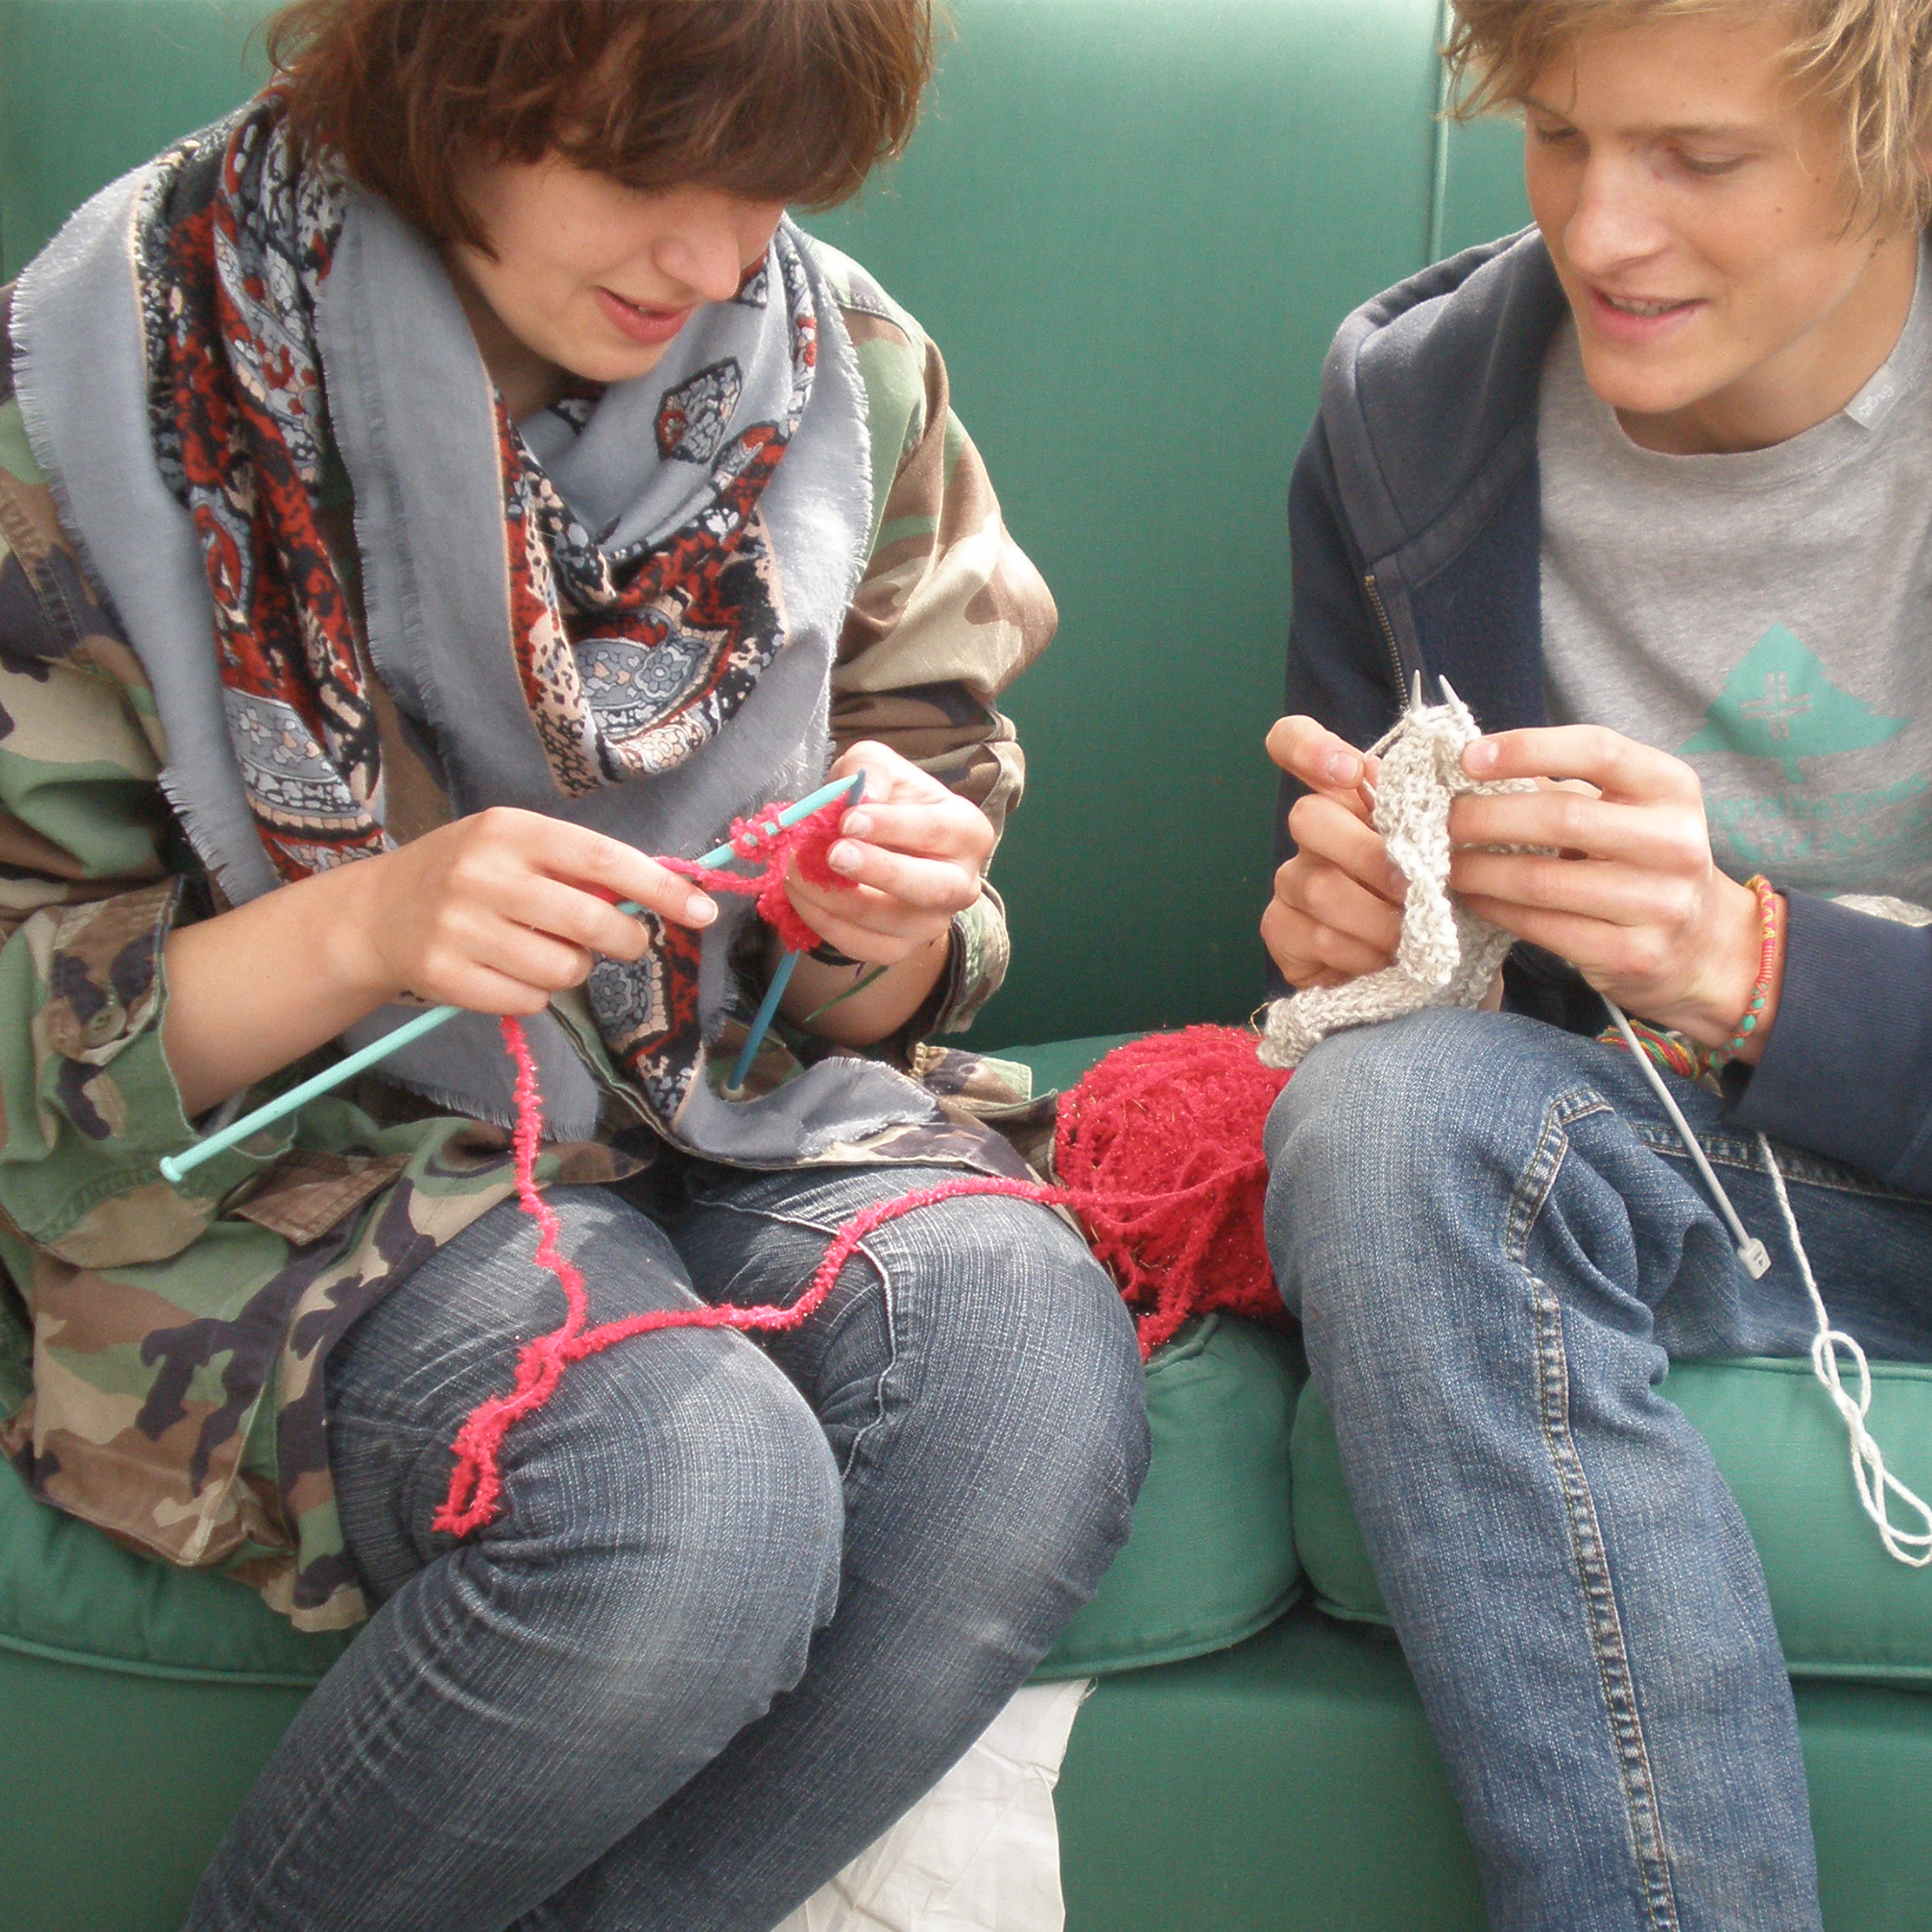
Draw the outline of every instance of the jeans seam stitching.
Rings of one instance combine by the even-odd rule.
[[[1787,1168],[1785,1178],[1794,1185],[1874,1201],[1922,1205],[1924,1198],[1850,1172],[1842,1176],[1823,1170],[1801,1150],[1796,1150],[1794,1168]],[[1763,1174],[1763,1158],[1754,1143],[1744,1143],[1734,1136],[1698,1135],[1699,1144],[1714,1167],[1734,1170],[1741,1173]],[[1636,1137],[1651,1153],[1687,1166],[1689,1158],[1676,1130],[1665,1122],[1640,1120],[1631,1123]]]
[[[858,1251],[864,1253],[880,1276],[882,1310],[886,1325],[887,1342],[885,1358],[874,1381],[872,1419],[853,1434],[841,1471],[842,1480],[849,1480],[858,1462],[862,1446],[871,1434],[884,1426],[888,1419],[887,1383],[899,1359],[899,1341],[896,1318],[896,1298],[893,1276],[884,1259],[862,1241]]]
[[[1546,1443],[1563,1499],[1571,1545],[1606,1703],[1644,1896],[1646,1921],[1656,1932],[1677,1932],[1678,1923],[1661,1824],[1630,1667],[1593,1498],[1568,1426],[1566,1365],[1560,1306],[1538,1278],[1531,1276],[1538,1332],[1539,1411]]]
[[[1536,1147],[1512,1192],[1506,1228],[1506,1253],[1512,1263],[1526,1270],[1528,1241],[1553,1190],[1567,1147],[1567,1129],[1576,1121],[1593,1114],[1613,1110],[1608,1102],[1592,1090],[1581,1089],[1559,1097],[1549,1108]]]
[[[1545,1443],[1563,1503],[1570,1544],[1606,1706],[1643,1895],[1646,1921],[1654,1932],[1679,1932],[1657,1797],[1593,1497],[1568,1426],[1567,1372],[1560,1305],[1526,1261],[1529,1237],[1553,1190],[1567,1154],[1569,1126],[1580,1118],[1612,1110],[1607,1100],[1588,1090],[1575,1090],[1552,1103],[1534,1150],[1513,1191],[1506,1235],[1508,1260],[1524,1272],[1530,1285],[1536,1329],[1537,1410]]]

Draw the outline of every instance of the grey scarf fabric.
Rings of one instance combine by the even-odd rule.
[[[316,335],[335,441],[352,486],[370,654],[411,734],[460,815],[507,803],[598,828],[646,850],[690,855],[713,844],[732,816],[816,784],[829,755],[826,703],[833,650],[863,561],[871,502],[864,392],[834,298],[795,229],[782,231],[811,281],[820,333],[816,374],[795,433],[761,500],[776,580],[783,643],[721,726],[667,765],[567,795],[557,780],[511,652],[502,471],[492,389],[453,289],[433,246],[379,201],[349,187],[334,261],[316,306]],[[215,654],[211,600],[194,525],[158,474],[150,435],[133,230],[150,171],[116,182],[82,210],[22,278],[15,308],[19,393],[37,456],[151,681],[171,753],[164,783],[200,856],[237,902],[278,883],[252,822]],[[594,405],[523,425],[526,442],[564,506],[608,559],[635,555],[676,523],[694,458],[770,398],[771,359],[756,340],[771,312],[734,302],[701,308],[650,375],[607,389]],[[656,1126],[674,1142],[717,1157],[776,1166],[937,1114],[925,1092],[887,1068],[840,1058],[819,1063],[763,1098],[728,1103],[713,1089],[701,1051],[692,1077],[643,1098]],[[465,1015],[385,1064],[392,1077],[465,1114],[503,1121],[511,1116],[511,1074],[489,1018]],[[590,1138],[599,1124],[600,1090],[558,1023],[531,1027],[553,1135]],[[750,909],[733,901],[703,939],[698,1003],[704,1034],[744,1002],[729,960]],[[607,1038],[635,1024],[638,1003],[663,996],[650,974],[603,963],[588,992]],[[621,727],[627,665],[594,643],[577,651],[576,669],[594,708]],[[409,1016],[391,1008],[354,1030],[357,1043]],[[667,419],[688,446],[663,447]]]

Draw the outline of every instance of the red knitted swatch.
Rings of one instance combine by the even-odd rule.
[[[755,896],[757,913],[791,951],[807,951],[819,944],[821,936],[796,911],[785,888],[788,861],[796,858],[802,876],[820,887],[846,883],[829,868],[826,856],[837,838],[849,801],[842,797],[834,800],[789,828],[777,823],[784,804],[775,802],[756,814],[733,821],[728,841],[739,858],[761,862],[752,870],[743,873],[702,866],[692,861],[665,857],[657,862],[711,892]]]
[[[633,1338],[674,1327],[775,1332],[800,1326],[825,1302],[846,1263],[878,1226],[943,1200],[993,1194],[1070,1208],[1084,1221],[1091,1244],[1139,1314],[1136,1327],[1144,1358],[1194,1315],[1217,1309],[1266,1319],[1281,1316],[1261,1226],[1266,1177],[1261,1126],[1288,1076],[1261,1066],[1251,1032],[1204,1025],[1134,1042],[1104,1057],[1061,1102],[1055,1141],[1059,1187],[995,1177],[955,1176],[863,1210],[837,1233],[803,1291],[789,1306],[719,1305],[661,1309],[589,1328],[582,1275],[557,1249],[559,1222],[533,1181],[542,1117],[534,1064],[519,1021],[506,1016],[501,1031],[517,1070],[513,1151],[518,1202],[540,1229],[536,1261],[556,1277],[567,1301],[566,1320],[522,1347],[510,1392],[480,1403],[457,1434],[450,1487],[433,1526],[461,1536],[493,1520],[501,1496],[500,1446],[510,1426],[545,1404],[570,1364]],[[782,889],[785,858],[805,843],[764,839],[754,821],[748,831]],[[744,890],[748,882],[675,862],[675,869],[712,889]],[[818,865],[835,830],[812,853]]]

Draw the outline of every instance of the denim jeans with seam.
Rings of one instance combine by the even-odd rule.
[[[1130,1322],[1114,1288],[1063,1223],[1030,1204],[978,1197],[939,1204],[878,1229],[810,1321],[762,1345],[727,1331],[670,1331],[621,1345],[571,1367],[547,1405],[509,1431],[499,1519],[460,1545],[429,1526],[451,1472],[450,1439],[476,1402],[506,1387],[520,1343],[560,1318],[557,1285],[533,1265],[533,1227],[509,1203],[486,1214],[356,1324],[327,1365],[331,1452],[349,1552],[378,1609],[287,1732],[202,1880],[189,1932],[765,1932],[933,1785],[1027,1676],[1124,1541],[1148,1450],[1141,1371]],[[597,1320],[698,1298],[748,1304],[793,1298],[837,1227],[863,1206],[931,1181],[929,1170],[845,1168],[760,1174],[693,1166],[670,1201],[598,1187],[551,1192]]]
[[[1815,1323],[1756,1137],[1729,1124],[1718,1097],[1680,1079],[1671,1086],[1742,1218],[1774,1256],[1769,1275],[1751,1280],[1658,1100],[1627,1053],[1515,1016],[1436,1011],[1331,1037],[1295,1073],[1268,1123],[1270,1244],[1286,1304],[1301,1316],[1311,1371],[1334,1418],[1345,1477],[1375,1571],[1473,1839],[1496,1932],[1818,1932],[1816,1882],[1794,1709],[1754,1547],[1705,1443],[1658,1385],[1671,1359],[1806,1354]],[[1801,1150],[1778,1149],[1802,1237],[1834,1320],[1880,1359],[1932,1359],[1932,1204]]]

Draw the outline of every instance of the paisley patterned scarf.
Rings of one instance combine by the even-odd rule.
[[[154,452],[164,482],[193,519],[212,600],[225,714],[256,830],[278,874],[288,881],[387,849],[378,716],[322,514],[334,466],[315,317],[345,220],[343,184],[325,163],[303,162],[288,136],[282,97],[272,90],[230,120],[182,144],[156,164],[138,210],[135,238]],[[653,540],[608,552],[579,523],[497,399],[513,654],[526,703],[559,796],[568,799],[678,766],[734,715],[785,640],[770,546],[759,504],[811,396],[819,337],[810,284],[795,240],[783,230],[735,301],[753,311],[782,302],[788,322],[787,366],[725,356],[666,393],[656,422],[659,458],[677,472],[676,515]]]

